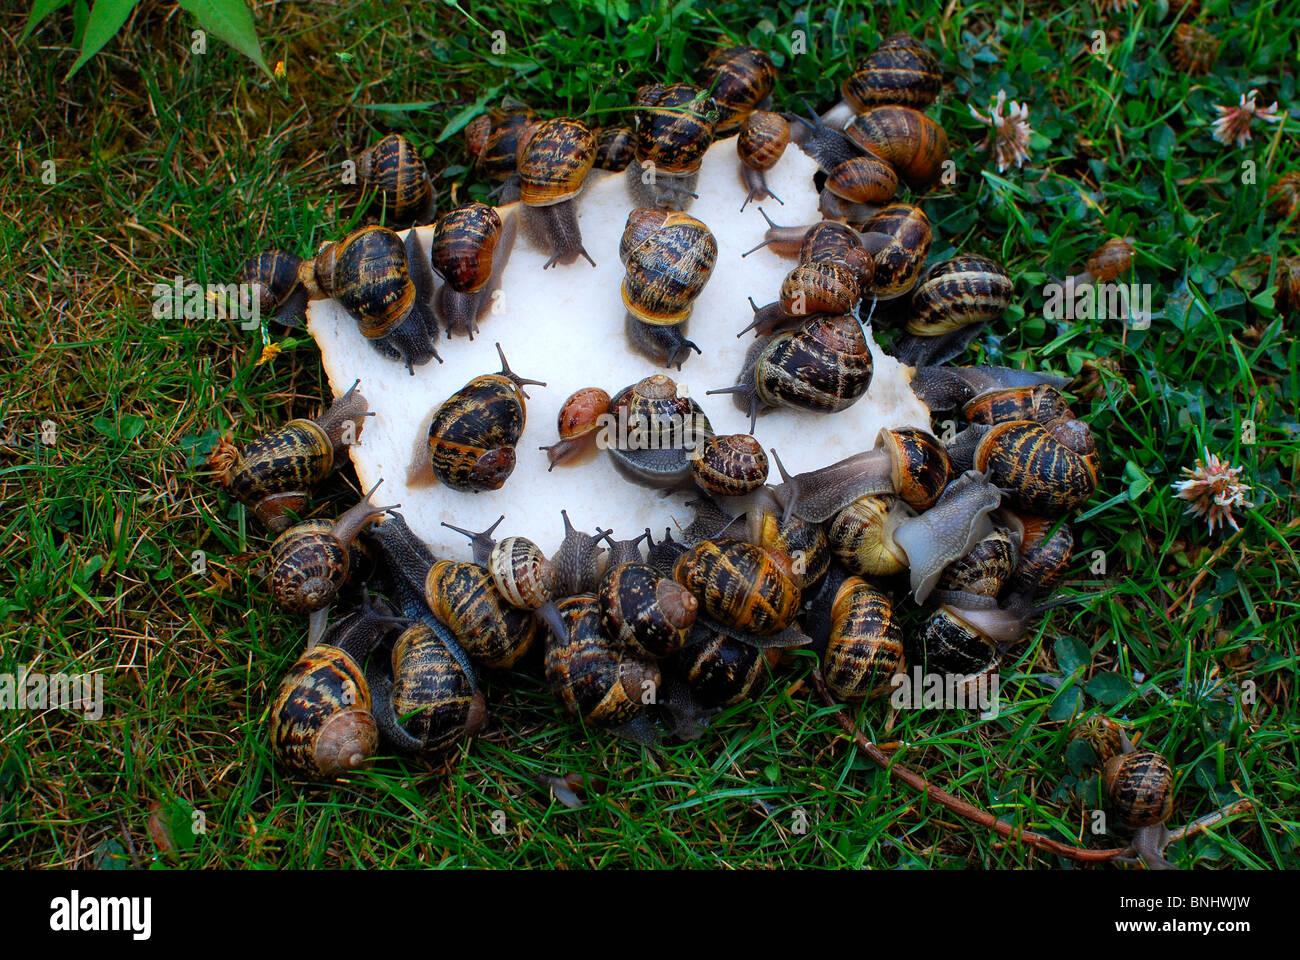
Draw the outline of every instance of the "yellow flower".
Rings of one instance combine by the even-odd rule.
[[[278,79],[285,79],[287,75],[287,71],[285,61],[281,60],[276,62],[273,71],[274,76]]]

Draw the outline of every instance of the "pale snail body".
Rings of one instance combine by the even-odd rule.
[[[365,186],[375,191],[385,221],[391,226],[406,227],[430,221],[434,211],[434,192],[427,168],[414,145],[402,135],[393,133],[383,137],[357,158],[357,172]]]
[[[578,120],[559,118],[538,124],[519,148],[519,169],[522,202],[527,216],[549,246],[552,255],[543,268],[558,264],[572,264],[580,255],[595,266],[583,245],[576,217],[576,200],[595,161],[596,141],[590,130]]]

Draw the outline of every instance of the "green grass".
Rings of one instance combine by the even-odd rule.
[[[782,107],[829,103],[850,55],[873,49],[880,28],[915,30],[942,56],[948,87],[934,113],[950,134],[960,179],[923,202],[936,225],[935,259],[957,249],[999,257],[1015,278],[1018,303],[965,360],[1039,365],[1078,374],[1074,407],[1099,437],[1104,479],[1077,532],[1070,586],[1085,602],[1051,611],[1003,670],[1003,713],[990,721],[952,712],[861,710],[860,724],[933,782],[1018,824],[1103,846],[1084,832],[1097,783],[1067,744],[1070,715],[1105,710],[1177,763],[1177,824],[1241,794],[1256,801],[1251,815],[1170,849],[1182,867],[1300,867],[1297,799],[1300,530],[1296,518],[1300,378],[1295,319],[1236,285],[1232,273],[1256,255],[1297,255],[1297,236],[1266,210],[1265,187],[1297,164],[1299,5],[1203,2],[1199,20],[1223,40],[1218,63],[1206,77],[1184,77],[1167,61],[1174,21],[1153,4],[1100,20],[1091,4],[905,3],[882,25],[864,5],[556,3],[258,5],[267,62],[286,61],[288,79],[272,84],[223,44],[191,56],[187,15],[144,10],[69,84],[61,80],[75,56],[68,10],[18,45],[25,14],[1,14],[0,113],[7,151],[0,169],[0,437],[14,435],[0,450],[0,669],[104,673],[109,711],[97,724],[60,712],[0,712],[0,863],[8,865],[357,866],[1056,866],[1056,858],[997,841],[891,781],[849,745],[810,689],[806,655],[781,670],[761,699],[726,711],[702,741],[653,754],[566,721],[535,673],[490,677],[491,726],[444,770],[387,759],[345,786],[307,786],[284,779],[270,761],[264,716],[272,689],[303,643],[304,625],[274,608],[257,568],[267,537],[206,476],[202,458],[223,433],[241,438],[315,409],[326,386],[311,340],[219,322],[153,320],[148,290],[174,276],[226,283],[249,253],[278,244],[306,254],[362,216],[338,187],[338,164],[387,129],[415,139],[446,192],[483,196],[454,131],[486,101],[509,91],[541,110],[611,121],[650,79],[687,79],[712,44],[734,38],[777,53]],[[1044,323],[1042,283],[1081,270],[1086,253],[1113,235],[1137,240],[1136,281],[1154,284],[1156,314],[1150,331],[1125,331],[1114,321]],[[1168,489],[1204,445],[1243,466],[1256,502],[1239,535],[1210,537]],[[1032,103],[1033,162],[998,176],[966,104],[984,109],[1000,89]],[[1214,110],[1253,86],[1290,113],[1239,151],[1210,139]],[[556,803],[537,779],[571,772],[599,782],[578,812]],[[316,498],[327,514],[352,497],[342,476]],[[1109,32],[1104,59],[1082,52],[1099,26]],[[807,32],[809,54],[787,56],[793,29]],[[208,576],[189,575],[192,550],[208,553]],[[1258,697],[1243,708],[1231,690],[1248,680]],[[507,53],[489,53],[492,30],[506,31]],[[1256,183],[1241,183],[1242,160],[1256,162]],[[45,159],[55,160],[57,184],[40,181]],[[52,446],[37,439],[44,420],[58,429]],[[1241,443],[1244,420],[1256,423],[1257,443]],[[200,810],[207,833],[183,829]],[[257,364],[270,339],[284,352]]]

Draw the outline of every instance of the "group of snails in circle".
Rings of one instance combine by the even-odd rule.
[[[699,83],[652,84],[637,91],[633,128],[592,129],[572,118],[543,119],[511,100],[468,125],[466,146],[506,203],[517,199],[524,229],[551,252],[547,267],[587,260],[574,208],[590,169],[625,170],[634,201],[620,245],[627,334],[634,347],[677,369],[697,346],[684,336],[692,305],[717,263],[717,244],[707,226],[687,213],[702,156],[716,136],[736,133],[745,204],[772,197],[763,176],[792,141],[817,161],[824,177],[820,224],[770,228],[762,245],[797,259],[773,302],[753,310],[753,343],[735,385],[719,389],[750,415],[750,434],[715,435],[701,405],[665,374],[650,375],[612,395],[598,386],[579,390],[560,408],[557,443],[544,448],[553,467],[580,460],[602,418],[619,415],[640,426],[637,442],[605,450],[621,473],[636,484],[695,493],[696,517],[678,533],[615,540],[612,530],[580,531],[563,514],[564,539],[552,555],[527,538],[468,531],[471,559],[436,558],[393,508],[374,506],[370,493],[336,521],[292,522],[364,427],[367,404],[357,384],[315,420],[298,420],[216,459],[226,489],[278,535],[269,552],[271,594],[279,605],[309,617],[309,647],[280,683],[270,711],[270,741],[278,760],[300,777],[329,780],[358,769],[382,748],[437,758],[479,731],[487,713],[479,672],[524,667],[540,647],[544,675],[565,713],[643,743],[700,737],[712,712],[758,695],[773,668],[799,648],[812,649],[828,689],[848,704],[881,696],[910,662],[976,682],[1017,646],[1068,568],[1074,542],[1066,519],[1096,490],[1099,463],[1092,436],[1061,395],[1066,379],[1005,368],[947,366],[1012,299],[1011,277],[988,257],[962,253],[926,267],[932,226],[920,206],[895,199],[901,184],[918,195],[939,182],[950,153],[944,130],[923,112],[941,91],[941,68],[923,44],[900,33],[885,39],[841,85],[843,100],[821,116],[786,116],[767,109],[777,75],[770,57],[753,46],[721,49],[706,59]],[[307,299],[336,298],[379,351],[411,368],[437,358],[438,332],[474,336],[514,239],[514,220],[474,201],[436,217],[430,256],[387,226],[364,226],[306,259],[270,250],[244,265],[264,309],[286,323],[301,322]],[[772,450],[782,483],[769,486],[769,458],[753,434],[760,411],[776,406],[832,415],[864,397],[874,372],[867,337],[875,314],[905,324],[891,350],[917,370],[913,387],[935,414],[956,411],[967,426],[946,442],[916,427],[881,431],[874,447],[819,470],[790,476]],[[515,375],[501,353],[502,371],[474,378],[439,406],[429,430],[428,462],[441,484],[455,491],[499,490],[513,471],[531,381]],[[413,225],[434,219],[433,185],[413,145],[392,134],[361,155],[357,170],[380,197],[389,225]],[[1106,767],[1109,795],[1126,827],[1142,830],[1168,817],[1173,771],[1159,754],[1128,751]],[[934,607],[908,638],[894,597],[900,591]],[[329,623],[331,606],[353,610]]]

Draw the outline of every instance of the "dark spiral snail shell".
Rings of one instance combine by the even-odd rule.
[[[595,168],[615,172],[622,172],[631,163],[635,155],[635,132],[629,127],[623,126],[597,128],[593,131],[596,141],[596,155],[594,163]]]
[[[764,648],[735,639],[719,631],[696,624],[685,647],[673,658],[674,667],[686,682],[695,698],[705,707],[728,707],[756,695],[764,686],[770,668],[776,665],[780,652],[776,647]]]
[[[890,204],[864,222],[861,231],[862,246],[876,259],[872,291],[879,299],[887,300],[909,293],[916,284],[926,260],[932,237],[930,222],[922,210],[912,204]]]
[[[1173,771],[1167,759],[1157,752],[1142,750],[1111,757],[1103,767],[1102,778],[1110,802],[1117,817],[1123,825],[1132,828],[1140,828],[1162,823],[1170,816],[1174,804]]]
[[[1074,415],[1061,394],[1055,387],[1047,384],[1030,385],[989,390],[972,397],[962,408],[962,417],[970,422],[989,425],[1018,420],[1031,420],[1046,424],[1057,419],[1074,419]]]
[[[1010,278],[1002,267],[991,259],[977,255],[961,255],[934,264],[926,270],[912,295],[908,314],[907,331],[918,336],[938,336],[969,325],[980,324],[1000,317],[1009,305],[1014,291]]]
[[[1009,506],[1034,514],[1051,517],[1067,514],[1087,502],[1096,489],[1099,461],[1094,441],[1086,424],[1077,420],[1055,420],[1045,425],[1029,421],[1013,421],[988,427],[975,451],[974,469],[986,473],[991,481],[1003,489]]]
[[[446,281],[439,291],[437,302],[438,312],[450,338],[455,332],[472,337],[477,331],[477,319],[482,307],[482,294],[492,278],[494,267],[494,254],[503,235],[503,223],[496,210],[482,203],[471,203],[457,208],[439,218],[435,227],[432,245],[432,265]]]
[[[686,483],[691,475],[692,456],[697,448],[713,436],[712,425],[694,398],[680,395],[676,382],[665,375],[652,375],[620,391],[611,402],[610,411],[617,423],[616,443],[606,449],[618,469],[636,482],[659,488],[672,488]]]
[[[854,204],[872,205],[884,203],[893,198],[898,189],[898,177],[892,165],[872,155],[863,155],[844,160],[831,169],[824,188],[837,197]]]
[[[473,491],[500,489],[513,471],[516,462],[515,447],[524,430],[526,419],[526,395],[522,389],[525,384],[546,385],[519,377],[511,371],[498,343],[502,366],[500,373],[476,377],[446,400],[433,415],[428,434],[428,448],[434,472],[440,482],[454,490]]]
[[[915,516],[915,511],[903,500],[893,494],[870,494],[858,498],[835,514],[827,527],[826,534],[832,551],[847,570],[860,576],[882,577],[895,575],[909,568],[907,554],[892,538],[901,523]]]
[[[640,88],[637,93],[634,117],[636,144],[634,161],[627,169],[628,182],[639,205],[679,211],[685,209],[695,197],[693,186],[704,155],[714,138],[715,101],[698,87],[683,82],[669,85],[653,84]]]
[[[595,265],[583,246],[576,216],[575,202],[595,161],[597,144],[592,132],[579,121],[568,118],[555,118],[537,125],[519,149],[519,170],[522,202],[537,231],[542,234],[552,254],[543,269],[556,264],[572,264],[580,255]]]
[[[488,668],[501,669],[512,667],[526,654],[535,642],[538,631],[538,620],[527,612],[507,602],[497,590],[491,574],[479,564],[440,560],[431,567],[426,582],[425,597],[434,615],[447,626],[471,658]]]
[[[434,213],[434,192],[425,163],[412,143],[404,136],[395,133],[384,136],[357,158],[357,170],[364,185],[374,190],[381,205],[381,210],[387,223],[394,226],[407,227],[428,221]]]
[[[297,255],[281,250],[267,250],[251,257],[242,265],[239,282],[251,285],[259,315],[273,316],[284,325],[296,327],[302,325],[309,295],[300,278],[303,262]]]
[[[477,733],[487,717],[484,698],[464,669],[431,627],[422,622],[407,627],[394,643],[391,658],[392,681],[374,667],[369,674],[375,700],[375,718],[386,739],[401,751],[438,753]]]
[[[1054,531],[1052,520],[1020,514],[1017,518],[1021,526],[1020,558],[1009,580],[1008,589],[1011,593],[1032,596],[1036,594],[1049,595],[1063,579],[1072,557],[1074,543],[1069,524],[1062,523]]]
[[[978,597],[996,599],[1009,581],[1018,560],[1018,547],[1007,528],[997,527],[974,546],[971,551],[945,568],[938,581],[937,592],[940,596]]]
[[[902,631],[888,596],[859,577],[847,577],[838,589],[832,604],[829,639],[822,657],[822,673],[828,687],[837,697],[851,702],[882,694],[888,689],[893,675],[903,672],[905,663]]]
[[[609,571],[601,582],[597,597],[600,605],[601,623],[606,635],[643,657],[664,658],[681,649],[697,615],[698,601],[688,590],[647,563],[635,561],[620,564]]]
[[[735,132],[757,107],[769,98],[775,85],[776,75],[775,64],[763,50],[749,46],[734,46],[713,51],[704,62],[700,72],[700,86],[712,92],[718,112],[715,130],[717,136],[727,136]]]
[[[789,562],[783,565],[791,579],[800,590],[806,590],[822,578],[830,567],[832,555],[828,538],[821,524],[810,522],[796,516],[782,518],[772,504],[765,504],[748,511],[746,528],[748,540],[773,555],[788,558]]]
[[[682,213],[669,213],[658,227],[629,249],[623,259],[627,269],[622,288],[623,302],[628,312],[644,323],[668,326],[682,323],[689,317],[693,302],[710,278],[717,260],[718,249],[714,234],[701,221]],[[633,210],[624,235],[636,240],[644,233],[643,216],[657,211]]]
[[[694,594],[710,617],[728,627],[761,636],[778,633],[790,626],[799,610],[800,589],[767,551],[740,539],[703,540],[680,557],[674,569],[674,578]]]
[[[762,447],[755,438],[747,434],[712,436],[701,446],[698,457],[691,460],[690,469],[696,485],[706,492],[716,496],[742,496],[764,487],[768,474],[768,459]]]
[[[495,182],[505,182],[518,175],[518,156],[521,144],[534,120],[534,112],[522,103],[507,100],[500,109],[495,109],[475,120],[466,130],[467,147],[476,160],[474,166]]]
[[[900,32],[887,37],[874,52],[863,60],[855,71],[845,78],[841,86],[841,93],[847,105],[856,113],[884,104],[898,104],[922,109],[936,100],[942,85],[942,73],[938,63],[925,47],[908,34]]]

